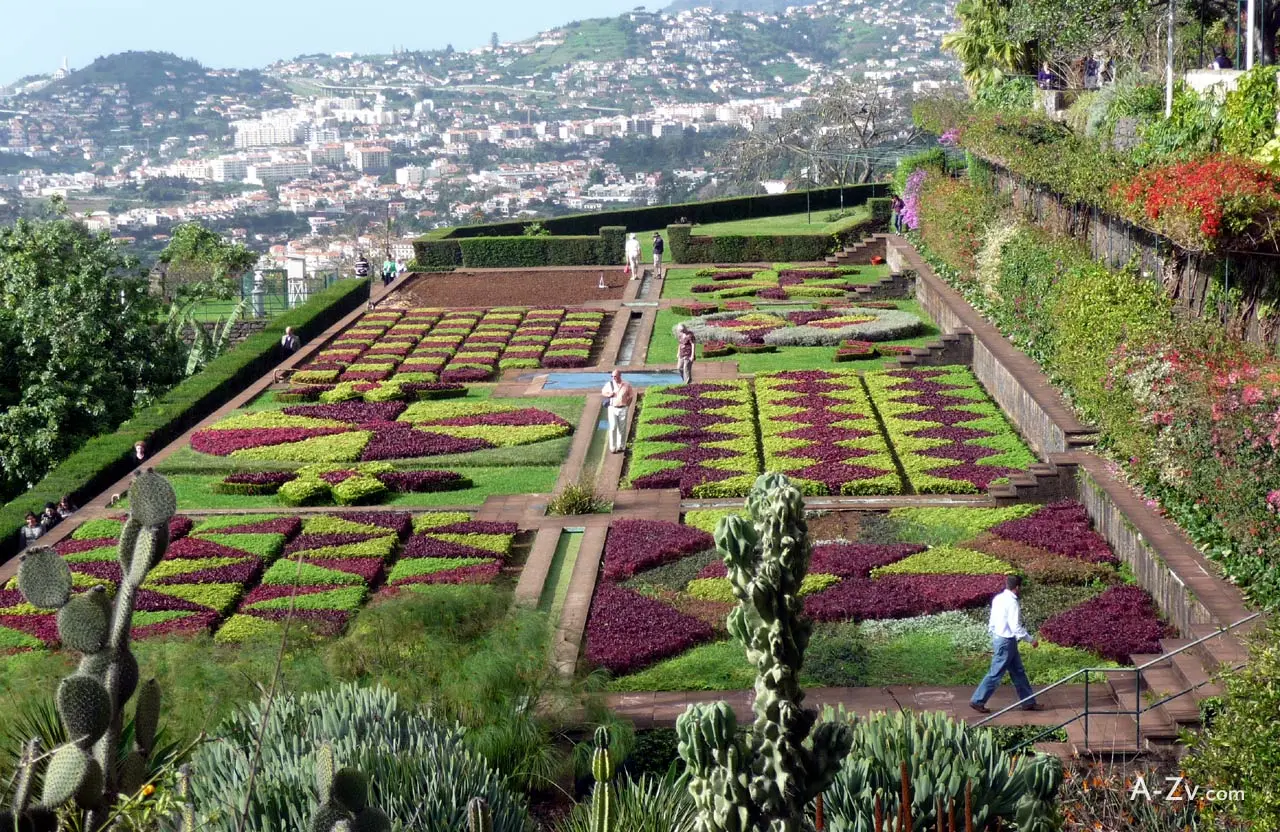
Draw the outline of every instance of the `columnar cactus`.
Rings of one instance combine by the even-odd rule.
[[[591,767],[593,777],[596,781],[592,795],[591,820],[590,827],[592,832],[616,832],[617,821],[611,788],[611,784],[615,771],[615,763],[610,752],[611,739],[608,729],[602,726],[595,730]]]
[[[492,814],[488,801],[481,797],[472,797],[468,803],[467,808],[468,828],[469,832],[492,832],[493,827]]]
[[[677,722],[680,754],[688,765],[690,792],[699,810],[699,832],[801,832],[807,804],[830,785],[851,745],[851,730],[845,725],[825,721],[814,730],[817,711],[804,708],[799,676],[811,631],[799,593],[811,556],[801,495],[783,475],[770,473],[758,478],[745,502],[749,519],[732,515],[719,521],[714,535],[738,603],[728,617],[728,631],[745,647],[749,661],[756,667],[753,726],[747,736],[740,738],[735,714],[725,702],[690,706]]]
[[[368,804],[370,785],[368,778],[361,772],[351,768],[336,769],[336,762],[332,746],[326,742],[321,748],[316,759],[316,782],[320,805],[312,821],[312,832],[391,832],[391,821],[380,808]]]
[[[106,820],[108,810],[118,794],[132,794],[145,784],[147,761],[154,745],[160,706],[160,689],[153,679],[139,687],[139,667],[130,649],[130,634],[136,596],[151,569],[162,559],[169,541],[169,522],[176,510],[176,494],[166,479],[150,469],[136,477],[130,489],[131,513],[121,531],[118,554],[122,577],[113,597],[101,585],[72,597],[72,574],[63,559],[50,548],[36,548],[23,556],[18,573],[18,588],[30,604],[43,609],[57,609],[57,629],[63,646],[84,654],[76,672],[62,681],[56,695],[57,708],[70,741],[51,752],[45,771],[40,805],[54,811],[73,801],[85,813],[83,828],[97,831]],[[136,690],[134,746],[123,756],[119,747],[125,706]],[[14,806],[16,814],[29,810],[29,793],[24,793],[22,804]]]

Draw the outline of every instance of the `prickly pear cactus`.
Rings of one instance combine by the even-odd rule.
[[[728,617],[728,631],[743,645],[756,671],[753,726],[745,737],[740,736],[733,710],[724,702],[690,706],[677,722],[680,755],[688,763],[690,792],[699,811],[699,832],[800,832],[804,827],[806,805],[830,784],[852,744],[849,726],[825,721],[814,730],[816,710],[802,708],[804,694],[798,679],[812,628],[798,594],[809,565],[811,555],[801,493],[781,474],[766,474],[758,478],[745,502],[749,519],[733,515],[720,520],[714,535],[718,551],[722,553],[738,604]]]
[[[36,548],[22,557],[17,586],[28,602],[43,609],[57,609],[57,629],[63,646],[84,654],[76,673],[61,681],[55,701],[70,742],[54,750],[47,760],[40,806],[54,811],[73,801],[85,813],[83,829],[99,830],[117,794],[131,794],[145,784],[147,762],[154,743],[160,708],[160,689],[153,679],[139,688],[139,668],[130,648],[130,631],[136,596],[151,569],[162,559],[169,541],[169,522],[176,510],[176,496],[168,480],[150,469],[136,477],[129,491],[133,511],[121,530],[118,553],[122,576],[113,598],[101,585],[73,598],[71,572],[59,554],[48,548]],[[134,747],[122,757],[119,747],[125,707],[136,691]],[[22,805],[15,805],[15,812],[30,811],[29,794],[24,792]]]
[[[596,782],[593,788],[590,827],[592,832],[616,832],[617,821],[611,788],[611,782],[615,773],[615,763],[610,752],[611,740],[609,730],[603,726],[596,729],[591,764],[592,775]]]
[[[369,780],[363,773],[351,768],[337,769],[332,745],[326,743],[318,750],[316,766],[316,783],[320,804],[312,821],[311,832],[391,832],[390,818],[379,808],[368,804],[370,785]]]

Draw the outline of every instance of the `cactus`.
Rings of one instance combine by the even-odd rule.
[[[616,832],[616,818],[611,790],[611,784],[615,771],[615,764],[610,752],[611,739],[608,729],[602,726],[596,729],[594,736],[594,747],[591,760],[592,775],[596,782],[592,792],[591,827],[592,832]]]
[[[492,832],[493,826],[492,815],[488,801],[481,797],[472,797],[467,805],[468,832]]]
[[[677,722],[680,755],[688,764],[690,792],[699,810],[699,832],[798,832],[805,827],[805,806],[831,783],[852,743],[850,727],[829,721],[815,727],[817,712],[802,707],[804,695],[798,680],[811,630],[798,594],[811,557],[801,494],[783,475],[770,473],[757,479],[745,503],[750,520],[739,516],[726,517],[716,525],[715,544],[723,556],[738,604],[728,617],[728,630],[744,647],[755,669],[754,722],[746,737],[739,737],[735,714],[725,702],[690,706]]]
[[[320,804],[312,820],[312,832],[391,832],[390,818],[379,808],[368,805],[370,782],[364,774],[352,768],[337,769],[332,745],[325,743],[318,752],[316,763],[316,783]]]
[[[72,801],[83,814],[82,829],[98,830],[117,794],[131,794],[143,785],[159,718],[160,690],[153,679],[142,686],[135,705],[134,748],[121,757],[119,746],[125,707],[138,688],[139,668],[130,648],[130,629],[138,590],[165,553],[169,538],[169,521],[176,510],[176,495],[167,480],[150,469],[136,477],[130,490],[133,509],[121,532],[118,555],[123,575],[113,599],[101,585],[73,597],[71,572],[54,550],[38,547],[21,557],[17,586],[28,602],[43,609],[57,609],[57,627],[62,646],[84,654],[76,672],[62,681],[57,692],[57,709],[70,741],[48,755],[40,804],[41,810],[56,811]],[[33,813],[29,788],[22,790],[13,812],[20,816]]]

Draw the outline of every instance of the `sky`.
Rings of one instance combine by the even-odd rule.
[[[53,72],[66,57],[72,69],[84,66],[99,56],[130,50],[168,51],[215,68],[261,67],[276,60],[304,54],[341,52],[388,53],[395,47],[423,50],[443,47],[450,42],[460,51],[485,45],[495,30],[503,41],[519,40],[576,19],[616,15],[642,4],[646,0],[373,0],[218,0],[214,3],[171,0],[0,0],[6,37],[22,48],[0,48],[0,86],[29,74]]]

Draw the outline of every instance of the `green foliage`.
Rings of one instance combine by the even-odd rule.
[[[39,511],[47,501],[57,502],[64,494],[78,500],[113,483],[137,463],[133,456],[134,443],[141,440],[156,448],[174,438],[244,388],[247,383],[267,371],[279,358],[279,342],[285,327],[292,325],[301,338],[317,335],[368,297],[368,281],[349,280],[336,283],[301,306],[274,319],[266,328],[210,363],[203,371],[176,386],[154,403],[138,409],[112,433],[100,434],[89,441],[25,493],[0,509],[0,552],[14,550],[26,511]]]
[[[1243,800],[1236,802],[1216,802],[1209,805],[1210,814],[1259,830],[1280,828],[1280,794],[1273,788],[1258,788],[1253,785],[1280,782],[1280,722],[1275,718],[1280,709],[1280,690],[1275,683],[1280,676],[1280,628],[1273,623],[1261,627],[1252,635],[1249,647],[1250,661],[1245,667],[1224,677],[1225,693],[1211,724],[1198,739],[1185,763],[1186,770],[1194,783],[1217,788],[1244,788]]]
[[[1280,89],[1277,84],[1278,66],[1260,64],[1242,75],[1238,80],[1237,87],[1226,95],[1222,108],[1221,119],[1223,148],[1226,152],[1241,155],[1251,155],[1270,140],[1276,133],[1276,114],[1280,104]]]
[[[1163,160],[1184,159],[1207,154],[1213,150],[1219,133],[1218,118],[1212,101],[1200,97],[1195,91],[1180,83],[1175,90],[1172,117],[1164,118],[1162,97],[1160,115],[1140,125],[1139,134],[1142,141],[1133,151],[1133,159],[1141,166]],[[1273,94],[1275,89],[1274,72],[1272,78]],[[1231,134],[1223,131],[1224,139]]]
[[[155,746],[160,704],[160,688],[153,678],[138,688],[139,667],[129,645],[136,594],[167,549],[169,534],[168,525],[176,510],[176,496],[165,478],[149,470],[135,479],[131,487],[134,509],[120,532],[119,559],[122,575],[113,603],[100,585],[72,598],[71,572],[65,562],[50,549],[36,549],[22,558],[17,585],[28,602],[46,609],[57,609],[58,636],[64,647],[83,653],[78,672],[63,679],[57,690],[56,707],[67,740],[53,749],[44,770],[41,803],[45,809],[60,810],[74,798],[84,829],[97,830],[119,795],[135,794],[146,782],[146,766]],[[125,706],[137,691],[132,735],[122,744]],[[20,815],[29,811],[30,792],[20,788],[13,812]],[[26,760],[19,766],[23,781],[33,778],[34,761]]]
[[[547,505],[547,514],[553,516],[563,516],[606,513],[612,508],[612,503],[597,495],[593,482],[585,481],[567,485],[558,492]]]
[[[483,237],[469,238],[458,241],[462,256],[461,265],[467,268],[494,268],[533,267],[553,265],[617,265],[602,263],[600,237],[538,236],[516,237]]]
[[[976,106],[983,109],[1011,113],[1022,113],[1030,110],[1034,100],[1035,86],[1031,79],[1026,77],[1012,77],[982,85],[975,90],[974,101]]]
[[[365,773],[369,782],[369,804],[381,807],[392,822],[421,829],[462,829],[467,819],[467,800],[482,796],[491,807],[494,829],[503,832],[525,832],[529,822],[523,799],[507,789],[496,771],[467,747],[461,726],[401,707],[396,695],[381,687],[366,689],[345,685],[316,693],[278,696],[273,700],[246,706],[222,723],[212,741],[202,746],[193,757],[191,793],[202,830],[268,830],[308,828],[312,815],[312,788],[320,752],[314,743],[327,741],[336,763]],[[259,739],[262,747],[251,794],[247,787]],[[249,794],[247,822],[241,827],[236,820]]]
[[[697,816],[683,779],[669,774],[647,775],[634,779],[629,778],[608,787],[614,807],[617,828],[629,832],[695,832]],[[593,824],[591,804],[584,802],[576,805],[569,815],[556,826],[557,832],[598,832],[598,827]]]
[[[257,256],[241,244],[229,242],[215,232],[197,223],[186,223],[174,228],[169,242],[158,258],[164,272],[164,289],[167,294],[178,293],[181,297],[194,298],[218,297],[225,299],[232,297],[233,280],[256,263]]]
[[[921,194],[919,212],[920,232],[928,241],[933,252],[953,268],[968,273],[974,269],[982,231],[993,221],[1001,205],[999,199],[990,192],[973,184],[943,176],[930,176],[925,181]]]
[[[180,377],[181,344],[155,327],[157,307],[144,282],[131,274],[135,266],[105,234],[92,234],[82,225],[66,218],[36,224],[23,220],[0,230],[0,496],[9,497],[32,485],[88,438],[114,427],[128,416],[135,403],[155,395]]]
[[[718,522],[715,538],[740,602],[727,619],[729,632],[744,648],[756,671],[754,709],[757,719],[745,738],[738,735],[735,714],[727,704],[691,705],[677,720],[681,756],[688,766],[689,790],[699,811],[699,829],[797,832],[804,827],[805,806],[830,784],[850,746],[848,727],[825,723],[814,729],[817,713],[801,707],[804,695],[798,680],[812,628],[798,596],[811,557],[801,494],[781,474],[766,474],[757,479],[745,503],[749,519],[734,514]]]
[[[892,183],[892,189],[899,197],[903,197],[905,193],[906,181],[916,170],[923,169],[939,173],[944,173],[946,165],[946,158],[944,150],[939,147],[916,152],[898,160],[894,173]]]
[[[529,237],[550,236],[551,232],[540,222],[533,222],[523,228],[523,236]]]
[[[967,790],[972,794],[972,829],[990,829],[997,819],[1024,832],[1048,832],[1059,827],[1053,798],[1063,779],[1062,764],[1057,758],[1041,755],[1011,757],[998,746],[989,730],[972,729],[940,712],[877,714],[861,719],[827,709],[823,718],[829,723],[853,727],[853,748],[824,797],[827,814],[833,832],[869,832],[874,829],[876,795],[880,795],[885,818],[898,818],[903,791],[909,791],[912,828],[927,830],[944,825],[936,813],[939,801],[945,814],[954,805],[957,819],[964,816]],[[901,783],[901,763],[907,763],[910,781],[909,789]]]

